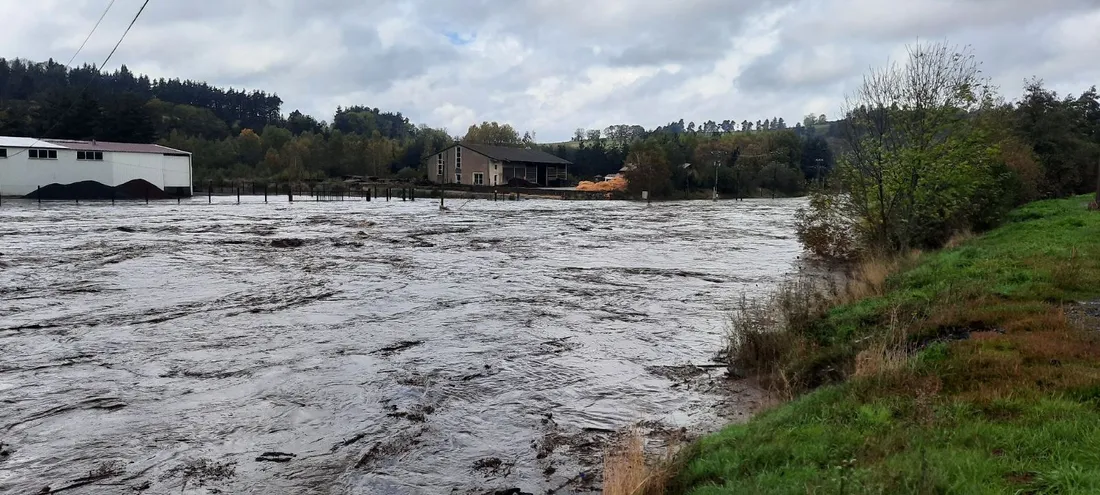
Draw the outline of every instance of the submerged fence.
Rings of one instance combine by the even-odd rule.
[[[242,202],[241,197],[257,198],[263,196],[263,202],[330,201],[416,201],[417,197],[424,198],[484,199],[495,201],[517,201],[526,198],[573,200],[601,200],[614,199],[611,195],[599,192],[570,190],[526,189],[452,185],[419,186],[406,184],[396,187],[390,184],[317,184],[249,183],[241,185],[215,185],[211,182],[193,188],[191,194],[183,194],[179,187],[165,191],[151,184],[147,184],[143,187],[103,186],[94,188],[53,185],[38,187],[36,191],[21,197],[39,202],[80,201],[141,202],[175,200],[179,205],[187,198],[192,204],[195,198],[206,197],[208,205],[213,203],[213,197],[235,197],[238,204]],[[0,189],[0,206],[4,200]]]

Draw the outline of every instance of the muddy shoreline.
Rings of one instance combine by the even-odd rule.
[[[4,203],[0,211],[0,419],[0,492],[116,490],[146,493],[568,493],[597,489],[599,456],[624,427],[641,424],[658,439],[701,434],[750,413],[761,398],[748,386],[723,380],[724,370],[710,365],[724,333],[723,307],[743,292],[763,291],[787,276],[800,252],[789,221],[800,200],[656,203],[531,201],[511,202],[470,201],[443,213],[431,202],[310,202],[264,205],[261,198],[213,198],[148,205]]]

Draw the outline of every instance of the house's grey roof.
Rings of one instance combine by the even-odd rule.
[[[458,143],[462,146],[493,159],[508,162],[520,162],[554,164],[571,164],[571,162],[540,150],[489,145],[470,143]]]

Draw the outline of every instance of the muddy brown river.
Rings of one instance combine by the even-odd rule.
[[[800,253],[791,222],[800,199],[665,203],[451,200],[445,213],[432,201],[271,203],[252,196],[235,205],[236,198],[145,204],[43,203],[3,200],[0,218],[0,493],[38,493],[46,487],[66,493],[231,493],[482,494],[517,488],[530,493],[573,493],[597,489],[599,456],[622,428],[641,424],[657,437],[704,431],[746,415],[759,395],[721,380],[722,369],[687,366],[712,364],[725,332],[725,308],[743,292],[759,294],[791,271]]]

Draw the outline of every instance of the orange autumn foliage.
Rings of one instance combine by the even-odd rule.
[[[576,189],[579,191],[594,192],[609,192],[626,190],[627,181],[622,177],[600,182],[582,181],[579,183]]]

